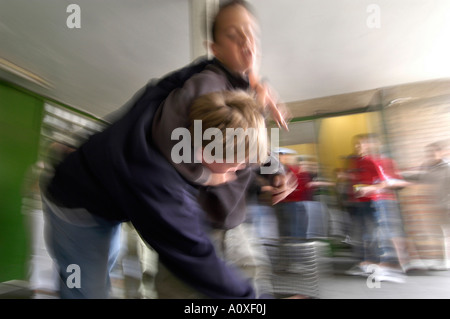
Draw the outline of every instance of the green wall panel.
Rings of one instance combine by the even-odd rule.
[[[25,173],[37,159],[43,103],[43,99],[35,95],[5,83],[0,82],[0,282],[16,279],[26,279],[27,273],[27,264],[29,252],[29,239],[25,216],[21,213],[22,188]]]

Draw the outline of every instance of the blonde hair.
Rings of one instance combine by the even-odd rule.
[[[266,161],[268,152],[268,140],[264,116],[261,108],[254,97],[250,93],[240,90],[224,91],[211,93],[201,96],[194,101],[190,109],[189,118],[191,125],[189,129],[192,137],[194,133],[194,121],[201,120],[202,126],[202,137],[207,129],[214,128],[221,132],[223,137],[222,142],[223,147],[222,152],[224,160],[226,154],[233,154],[234,162],[239,156],[240,152],[246,152],[245,162],[261,164]],[[202,148],[206,147],[212,141],[202,138]],[[235,134],[229,134],[232,130]],[[227,160],[231,159],[227,156]]]

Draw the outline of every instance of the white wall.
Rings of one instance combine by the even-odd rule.
[[[262,28],[262,41],[263,57],[262,72],[267,75],[279,92],[282,98],[287,102],[371,89],[387,86],[450,76],[450,1],[446,0],[269,0],[262,1],[253,0]],[[370,28],[377,12],[366,10],[379,8],[379,28]]]

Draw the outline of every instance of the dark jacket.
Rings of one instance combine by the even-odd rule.
[[[174,89],[179,88],[194,74],[201,72],[211,61],[201,60],[175,72],[156,82],[151,83],[138,95],[127,113],[102,132],[94,135],[76,151],[70,154],[55,170],[54,176],[47,188],[47,196],[58,205],[66,207],[84,207],[92,213],[118,222],[130,220],[143,239],[157,251],[160,259],[173,273],[205,294],[214,298],[255,298],[254,292],[250,284],[241,278],[239,274],[217,257],[213,245],[207,235],[205,222],[206,216],[198,201],[200,189],[180,174],[154,144],[152,136],[152,125],[156,110]]]
[[[172,148],[177,144],[179,140],[171,140],[172,132],[179,127],[188,128],[191,124],[189,118],[190,106],[197,97],[209,93],[235,89],[248,90],[249,84],[247,79],[237,75],[232,74],[215,59],[212,64],[207,65],[203,71],[194,75],[186,81],[182,87],[173,90],[158,109],[153,120],[152,133],[153,142],[166,158],[187,181],[199,186],[199,200],[214,228],[231,229],[242,223],[245,219],[246,201],[245,193],[250,182],[252,173],[250,167],[237,172],[237,180],[232,182],[212,187],[206,187],[202,185],[208,180],[210,172],[202,163],[174,163],[171,157]],[[196,153],[192,149],[192,154]]]

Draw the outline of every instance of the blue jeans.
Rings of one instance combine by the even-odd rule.
[[[255,232],[255,234],[258,238],[267,239],[275,239],[279,237],[278,232],[278,224],[274,209],[272,206],[255,204],[251,204],[247,206],[247,212],[249,219],[249,223],[251,223]]]
[[[328,235],[328,220],[329,222],[328,213],[328,209],[327,205],[319,201],[303,201],[302,204],[306,213],[306,217],[303,219],[307,221],[306,237],[307,239],[322,238],[326,238]]]
[[[377,232],[380,252],[380,262],[387,263],[398,263],[398,258],[396,250],[392,239],[404,237],[403,226],[401,214],[396,201],[392,200],[379,200],[372,202],[374,209],[375,218],[377,225]]]
[[[279,202],[275,207],[277,215],[278,221],[279,233],[280,237],[296,238],[307,239],[308,220],[308,216],[304,204],[301,202]]]
[[[362,261],[369,261],[375,263],[379,263],[379,253],[375,212],[371,202],[360,202],[354,204],[351,208],[351,213],[353,225],[352,238],[353,246],[355,257]]]
[[[119,252],[120,244],[120,223],[109,221],[94,215],[90,215],[92,222],[85,225],[71,223],[59,217],[48,204],[44,202],[45,226],[45,238],[50,254],[58,266],[60,297],[64,299],[79,299],[83,298],[96,299],[108,298],[110,289],[110,274]],[[58,213],[71,213],[71,209],[60,208]]]

